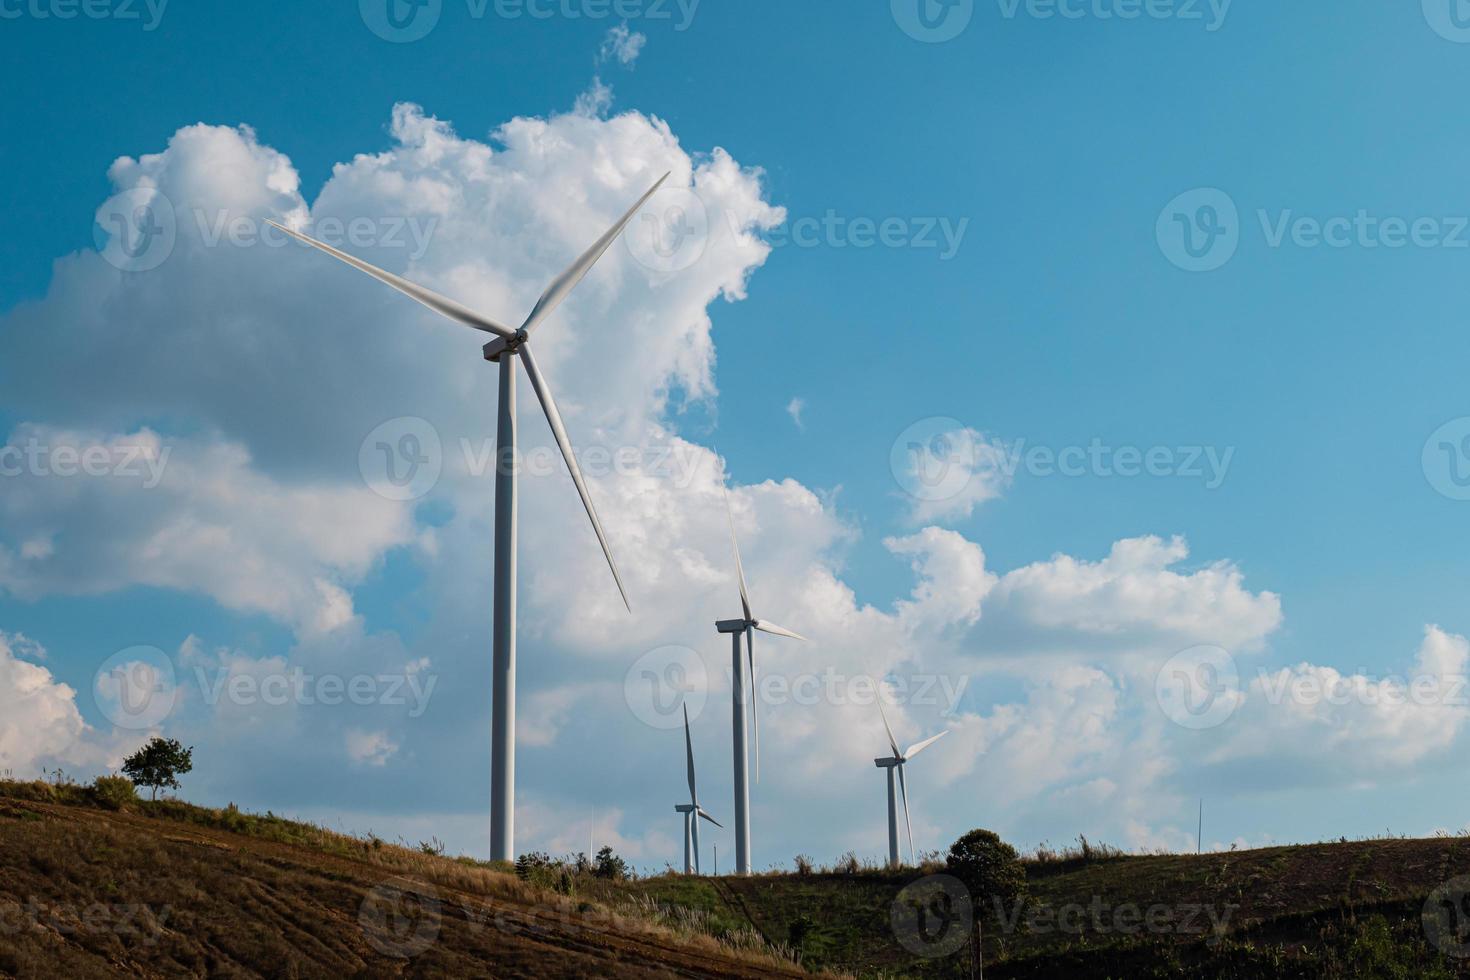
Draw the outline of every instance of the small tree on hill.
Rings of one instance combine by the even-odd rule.
[[[1016,850],[991,831],[976,828],[960,838],[950,848],[946,862],[948,872],[966,885],[978,910],[997,906],[1011,906],[1024,895],[1026,888],[1026,875]]]
[[[604,846],[597,855],[594,873],[596,877],[613,880],[625,880],[628,876],[628,871],[626,863],[622,858],[616,855],[610,846]]]
[[[151,799],[155,799],[158,788],[179,788],[178,776],[192,771],[192,747],[185,749],[178,740],[156,737],[123,762],[122,771],[136,786],[146,786],[152,790]]]

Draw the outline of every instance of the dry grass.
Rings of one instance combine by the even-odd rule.
[[[713,935],[707,921],[625,895],[591,902],[523,882],[507,869],[342,834],[314,825],[226,809],[197,808],[176,801],[103,803],[88,786],[0,782],[0,977],[203,976],[476,976],[621,976],[696,975],[752,977],[800,974],[788,951],[770,948],[749,934]],[[432,941],[409,960],[395,956],[431,914]]]

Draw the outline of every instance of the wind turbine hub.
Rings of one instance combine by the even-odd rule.
[[[528,332],[523,328],[508,337],[499,337],[483,346],[484,359],[494,363],[498,363],[502,355],[515,355],[523,344],[528,340]]]

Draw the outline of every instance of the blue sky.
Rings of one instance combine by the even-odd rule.
[[[710,203],[717,233],[691,275],[649,273],[625,254],[563,326],[569,338],[634,322],[682,324],[649,360],[565,357],[558,392],[579,407],[581,438],[662,445],[671,432],[722,459],[741,506],[753,587],[816,642],[768,668],[968,677],[954,714],[909,705],[908,735],[954,724],[916,788],[916,831],[934,848],[981,824],[1023,845],[1085,833],[1132,846],[1192,846],[1193,799],[1209,798],[1206,845],[1460,827],[1466,801],[1456,759],[1466,708],[1248,704],[1203,733],[1170,723],[1152,693],[1170,656],[1205,644],[1228,649],[1244,681],[1280,669],[1382,678],[1460,661],[1463,510],[1436,430],[1465,416],[1467,202],[1459,184],[1470,150],[1456,113],[1470,58],[1446,5],[1156,5],[1166,15],[1119,19],[1122,1],[1061,6],[977,2],[958,37],[933,44],[906,34],[903,3],[630,4],[625,29],[646,41],[629,61],[598,53],[622,20],[572,0],[540,19],[447,0],[423,39],[390,44],[371,30],[372,6],[166,5],[159,16],[58,19],[52,4],[5,5],[0,37],[11,98],[0,116],[7,235],[0,236],[0,434],[58,444],[152,431],[192,479],[155,495],[49,474],[0,481],[0,632],[21,660],[74,689],[79,733],[60,694],[45,709],[66,737],[11,749],[11,762],[101,771],[126,742],[93,699],[93,674],[117,650],[155,646],[187,677],[198,657],[314,665],[429,661],[441,685],[425,714],[307,709],[297,739],[355,750],[300,757],[214,706],[190,704],[162,723],[223,758],[265,754],[272,766],[202,765],[190,796],[306,815],[483,849],[485,655],[473,584],[489,595],[469,480],[358,523],[358,443],[379,421],[422,414],[453,444],[493,403],[494,380],[470,349],[437,384],[436,360],[464,339],[296,249],[177,251],[156,271],[118,273],[98,255],[93,223],[110,194],[158,181],[181,211],[213,205],[281,218],[295,201],[340,216],[439,217],[424,273],[491,303],[520,304],[637,194],[636,153],[649,152]],[[703,622],[731,587],[650,562],[639,625],[558,623],[557,578],[606,588],[559,474],[544,508],[563,522],[554,555],[531,567],[521,691],[545,694],[543,744],[522,747],[523,838],[542,847],[586,838],[565,825],[596,805],[640,864],[662,863],[681,793],[676,742],[585,685],[613,685],[647,649],[680,643],[719,669],[724,650]],[[881,775],[813,761],[839,742],[882,740],[872,708],[769,706],[772,783],[759,793],[758,863],[881,842]],[[919,507],[889,457],[913,423],[986,460],[990,448],[1132,447],[1231,454],[1216,488],[1195,477],[977,473],[964,495]],[[493,194],[471,221],[394,190],[376,169],[449,183],[423,119],[501,152],[511,120],[547,120],[539,152],[584,154],[587,190],[528,150],[500,155],[566,213],[533,215]],[[643,517],[688,532],[698,568],[729,577],[719,515],[607,482],[601,509],[627,542]],[[1189,272],[1170,233],[1224,199],[1237,250]],[[728,710],[717,678],[695,737],[712,797],[728,812]],[[150,166],[180,130],[200,123],[247,136]],[[541,240],[502,279],[467,288],[454,263],[497,269],[491,248]],[[258,170],[219,165],[233,153],[299,175],[299,187],[244,194]],[[350,617],[302,606],[295,575],[346,595]],[[1116,543],[1154,535],[1163,550],[1136,569],[1105,565]],[[770,208],[745,229],[769,245],[723,242],[731,209]],[[854,223],[892,220],[903,244],[856,247]],[[707,164],[717,147],[734,163],[713,191],[677,166]],[[181,512],[234,529],[176,548]],[[1341,247],[1318,243],[1302,221],[1357,220]],[[608,760],[668,751],[673,761],[631,774]],[[797,228],[832,215],[842,229],[803,245]],[[198,497],[220,478],[242,487],[240,500]],[[1258,748],[1262,737],[1301,744],[1300,754]],[[605,180],[596,163],[615,158],[628,180]],[[1174,535],[1187,540],[1187,557],[1161,559]],[[443,421],[448,388],[466,414]],[[227,582],[199,570],[240,565]]]

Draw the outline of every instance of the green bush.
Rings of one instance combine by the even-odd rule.
[[[977,907],[990,908],[996,903],[1010,907],[1026,893],[1026,872],[1015,849],[989,830],[975,829],[962,836],[950,848],[946,861],[947,871],[966,885]]]
[[[628,868],[625,861],[614,853],[610,846],[604,846],[598,853],[594,873],[596,877],[609,880],[619,881],[626,880],[629,876]]]
[[[138,801],[135,787],[130,779],[120,776],[100,776],[95,781],[90,791],[97,804],[103,808],[116,811],[135,805]]]

